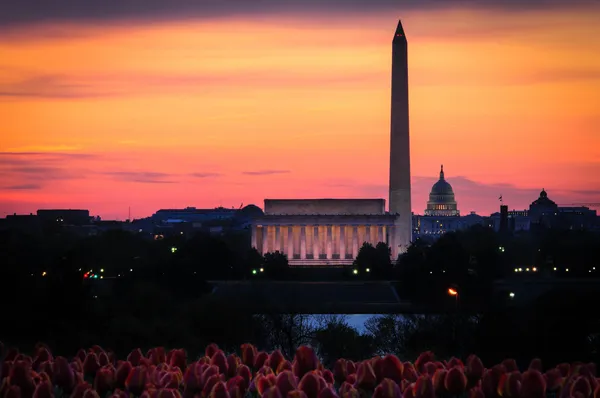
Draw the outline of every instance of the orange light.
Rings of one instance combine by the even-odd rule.
[[[457,290],[453,289],[454,288],[449,288],[448,290],[448,294],[452,296],[454,296],[458,295],[458,294]]]

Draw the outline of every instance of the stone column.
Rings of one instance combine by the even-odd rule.
[[[300,259],[305,260],[306,258],[306,226],[302,225],[300,231]]]
[[[268,225],[263,225],[262,228],[263,235],[262,244],[262,253],[263,255],[267,253],[269,249],[268,238]]]
[[[380,225],[376,228],[378,228],[378,241],[377,243],[381,242],[385,243],[383,232],[383,228],[385,228],[381,225]]]
[[[371,232],[370,225],[366,225],[365,228],[365,242],[369,243],[373,243],[371,241]]]
[[[282,238],[280,229],[282,228],[278,225],[276,226],[275,227],[275,246],[274,251],[277,251],[282,252],[281,246],[282,246],[281,238]]]
[[[346,255],[345,250],[346,252],[346,243],[345,230],[345,226],[341,224],[340,228],[339,241],[339,249],[340,253],[339,253],[341,261],[342,260],[344,260]]]
[[[328,225],[327,227],[326,246],[326,258],[328,259],[332,259],[333,250],[332,233],[332,225]]]
[[[394,226],[390,226],[388,227],[389,241],[389,245],[391,249],[391,259],[394,263],[395,262],[398,256],[399,252],[398,247],[396,243],[396,227]]]
[[[353,259],[357,259],[355,258],[357,257],[359,248],[358,243],[358,226],[353,226],[353,232],[352,244],[353,242],[352,253]]]
[[[253,224],[251,227],[251,247],[257,249],[257,228],[256,224]]]
[[[288,233],[288,237],[287,242],[288,243],[287,252],[288,260],[290,260],[294,258],[294,242],[293,231],[293,227],[294,226],[291,225],[287,226]]]
[[[319,259],[320,251],[320,247],[319,230],[318,226],[314,226],[313,241],[313,257],[315,260]]]

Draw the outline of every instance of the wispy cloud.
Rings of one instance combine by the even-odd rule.
[[[158,184],[168,184],[174,183],[178,182],[171,179],[174,175],[166,173],[157,172],[137,171],[108,171],[101,174],[112,176],[119,180],[139,183]]]
[[[258,170],[256,171],[246,171],[242,172],[242,174],[250,176],[262,176],[271,175],[282,174],[286,174],[292,172],[289,170]]]
[[[221,173],[207,172],[195,172],[197,173],[192,173],[189,175],[195,178],[205,178],[218,177],[223,175]]]
[[[73,151],[77,151],[82,149],[80,147],[63,145],[40,145],[38,146],[28,146],[22,147],[6,148],[2,153],[13,153],[18,154],[22,153],[26,154],[39,153],[59,153],[57,154]]]
[[[40,184],[17,184],[19,185],[0,186],[0,190],[37,190],[42,189],[42,185]]]

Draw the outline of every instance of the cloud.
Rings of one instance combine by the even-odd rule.
[[[104,172],[101,174],[112,176],[120,180],[125,181],[140,183],[157,184],[170,184],[177,182],[172,180],[167,179],[174,176],[171,174],[156,172],[149,172],[141,171],[143,172],[123,171],[113,171],[111,172]]]
[[[21,187],[26,186],[36,186],[43,187],[47,181],[68,180],[85,178],[86,174],[85,170],[71,168],[69,162],[74,159],[85,159],[95,157],[91,154],[79,153],[26,152],[0,152],[0,175],[4,181],[11,180],[19,182],[9,186]],[[37,188],[27,188],[30,189],[39,189]]]
[[[223,175],[219,173],[209,172],[199,172],[195,173],[191,173],[190,176],[197,178],[205,178],[218,177]]]
[[[289,170],[259,170],[257,171],[246,171],[242,172],[242,174],[250,176],[260,176],[271,175],[282,174],[286,174],[292,172]]]
[[[454,7],[480,8],[497,10],[501,9],[519,11],[531,9],[547,9],[551,8],[572,9],[576,7],[591,6],[595,4],[590,0],[571,0],[567,1],[549,0],[428,0],[267,0],[256,1],[240,0],[215,1],[201,0],[179,0],[175,2],[160,0],[109,0],[97,1],[63,0],[44,1],[34,0],[0,1],[0,25],[9,26],[37,23],[74,21],[88,23],[101,23],[109,21],[133,20],[209,19],[243,15],[249,17],[267,14],[297,13],[314,14],[332,14],[339,17],[345,14],[353,13],[362,15],[370,13],[398,13],[413,10],[427,10]],[[59,30],[56,34],[66,34]]]
[[[38,190],[42,188],[42,185],[38,184],[21,184],[19,185],[12,185],[1,187],[0,186],[0,190]]]
[[[32,74],[27,77],[20,76],[17,81],[0,84],[0,98],[29,98],[62,99],[104,98],[156,93],[191,91],[197,93],[199,89],[205,91],[217,88],[233,87],[237,88],[249,85],[271,87],[285,87],[291,80],[296,85],[340,85],[347,87],[352,84],[377,81],[379,77],[377,73],[341,73],[337,71],[327,72],[319,71],[299,73],[291,72],[282,68],[274,68],[268,70],[213,73],[196,73],[180,74],[166,73],[162,74],[132,73],[95,74],[77,76],[36,74],[32,71],[22,72]],[[136,142],[125,140],[118,144],[132,144]]]

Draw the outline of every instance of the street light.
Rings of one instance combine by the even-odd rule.
[[[510,292],[509,295],[509,296],[511,299],[515,297],[515,293],[514,292]]]

